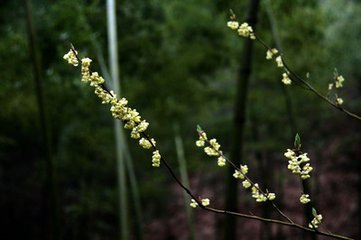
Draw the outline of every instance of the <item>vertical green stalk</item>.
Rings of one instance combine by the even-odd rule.
[[[140,240],[144,239],[143,238],[143,215],[140,200],[139,190],[137,181],[134,170],[133,162],[127,143],[125,138],[123,129],[121,129],[121,134],[122,142],[124,143],[123,148],[124,155],[126,160],[125,163],[126,163],[127,171],[129,175],[130,188],[135,212],[135,221],[134,219],[135,227],[134,225],[135,231],[135,239]]]
[[[143,215],[141,206],[137,180],[135,175],[132,156],[131,156],[128,145],[123,128],[121,128],[121,133],[122,151],[124,155],[126,167],[129,178],[131,197],[132,195],[132,201],[134,205],[135,215],[134,221],[135,225],[135,239],[142,240],[143,238],[142,232],[143,222],[142,224]],[[97,39],[94,35],[90,25],[89,24],[86,15],[83,10],[83,6],[79,5],[79,15],[86,30],[88,35],[90,36],[90,40],[93,47],[96,52],[98,61],[102,72],[106,79],[111,79],[110,74],[108,69],[106,65],[104,55],[101,47]]]
[[[43,82],[41,70],[41,61],[38,48],[37,47],[37,38],[33,23],[32,14],[32,5],[30,0],[25,0],[26,16],[26,21],[28,36],[28,40],[31,60],[33,64],[33,70],[35,85],[35,91],[39,113],[41,133],[44,148],[43,152],[45,156],[45,172],[46,180],[45,178],[46,204],[46,210],[48,214],[48,238],[53,240],[60,239],[60,228],[58,216],[58,210],[56,200],[56,191],[53,165],[51,141],[44,97]]]
[[[126,182],[125,159],[121,150],[123,144],[121,134],[121,122],[114,119],[114,124],[115,140],[116,148],[117,170],[118,181],[119,203],[120,229],[120,239],[125,240],[129,239],[128,225],[128,210]],[[110,67],[111,77],[113,81],[114,90],[115,94],[120,95],[119,71],[118,64],[117,34],[116,25],[116,9],[114,0],[107,0],[107,21],[108,39],[109,61]]]
[[[175,136],[175,143],[177,156],[179,167],[181,180],[186,187],[189,188],[188,174],[187,169],[186,161],[184,151],[183,142],[181,137],[179,133],[179,127],[176,123],[174,126]],[[189,195],[184,191],[183,190],[184,202],[186,210],[187,219],[187,223],[189,231],[189,240],[195,240],[195,234],[193,209],[192,210],[189,206],[190,201],[191,203],[191,199]]]
[[[281,82],[280,83],[281,89],[284,97],[286,106],[286,110],[288,114],[291,131],[291,138],[293,138],[294,134],[298,132],[297,127],[297,123],[293,107],[292,100],[289,89]],[[267,15],[270,23],[271,28],[272,36],[275,42],[276,47],[281,53],[282,51],[282,43],[280,38],[277,24],[276,20],[274,16],[273,10],[269,0],[265,0],[266,8]]]
[[[232,136],[232,141],[231,158],[237,166],[245,162],[241,160],[244,142],[243,138],[246,120],[248,87],[251,75],[251,71],[253,51],[253,40],[246,38],[243,52],[236,89],[236,95],[234,109],[234,118]],[[228,167],[225,205],[225,209],[231,211],[238,211],[238,182],[233,176],[234,169],[232,167]],[[224,239],[231,240],[236,239],[236,218],[228,214],[225,219]],[[250,6],[247,19],[246,20],[254,29],[256,25],[259,6],[259,0],[250,0]]]
[[[280,84],[281,89],[285,102],[287,115],[289,119],[290,129],[290,133],[291,139],[292,139],[295,133],[298,132],[297,127],[297,122],[294,111],[293,107],[292,98],[291,98],[289,89],[284,84],[280,82],[279,86]],[[281,52],[282,52],[283,48],[278,29],[277,21],[276,21],[273,10],[271,5],[270,0],[265,0],[264,2],[271,29],[272,36],[275,43],[277,49]],[[281,172],[280,170],[278,179],[282,190],[284,187],[284,175],[282,170]],[[282,201],[278,202],[281,208],[283,204]]]
[[[255,154],[258,164],[259,164],[257,169],[262,177],[262,182],[266,190],[268,187],[272,178],[270,174],[270,169],[271,165],[268,157],[267,156],[267,149],[256,149]],[[255,113],[255,109],[256,108],[252,107],[250,113],[250,120],[252,132],[252,135],[254,142],[260,142],[263,138],[260,136],[265,136],[266,134]],[[271,238],[271,228],[270,224],[266,224],[262,223],[260,230],[260,239],[267,240]],[[262,204],[262,216],[265,218],[271,218],[271,211],[272,205],[267,201]]]
[[[101,45],[93,32],[93,31],[88,21],[87,15],[84,11],[84,5],[87,4],[83,2],[77,6],[79,14],[80,21],[82,24],[85,30],[87,36],[89,36],[91,44],[94,49],[96,53],[96,58],[99,64],[103,76],[112,83],[112,80],[108,69],[106,63],[104,55],[102,49]]]
[[[293,107],[292,100],[288,87],[281,83],[282,88],[282,92],[284,96],[291,129],[291,133],[292,135],[298,132],[297,127],[297,123]],[[278,30],[277,24],[270,1],[269,0],[265,0],[267,14],[269,19],[270,24],[273,38],[275,42],[276,48],[282,53],[282,45]],[[311,203],[306,203],[304,210],[304,214],[306,222],[306,226],[313,218],[312,211],[312,207]],[[303,193],[310,195],[311,183],[307,180],[302,180]],[[309,237],[314,240],[318,237],[314,234],[309,234]]]

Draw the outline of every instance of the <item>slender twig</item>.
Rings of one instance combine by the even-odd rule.
[[[189,188],[185,186],[182,182],[177,176],[170,165],[166,159],[162,156],[160,160],[165,166],[167,170],[175,182],[196,202],[201,209],[215,213],[222,214],[231,215],[248,219],[258,220],[259,221],[277,224],[288,226],[293,228],[297,228],[304,231],[337,239],[354,240],[354,239],[339,235],[331,233],[320,231],[314,229],[308,228],[299,224],[293,222],[289,222],[273,219],[265,218],[258,216],[247,214],[240,213],[224,210],[203,206],[201,200],[195,196]],[[158,150],[159,151],[149,136],[144,132],[140,133],[144,138],[148,140],[151,145],[153,150]],[[108,90],[105,84],[101,84],[101,88],[112,96],[113,96],[112,92]],[[81,62],[73,45],[71,45],[71,49],[80,63]],[[231,163],[234,167],[239,169],[237,166]],[[127,121],[120,120],[125,124]]]
[[[221,156],[235,169],[241,172],[241,169],[228,158],[224,155],[222,151],[212,148]],[[294,223],[287,215],[280,210],[274,202],[275,201],[271,201],[271,205],[275,208],[277,212],[289,222],[292,223]],[[252,187],[254,187],[265,196],[267,196],[267,194],[248,177],[247,174],[242,174],[245,178],[247,180],[251,183]],[[211,145],[208,139],[204,140],[210,145]],[[200,137],[201,136],[201,132],[199,132]]]
[[[279,220],[273,219],[265,218],[258,216],[247,214],[240,213],[224,210],[203,206],[200,200],[194,196],[190,189],[187,188],[176,175],[167,160],[162,156],[161,160],[166,167],[168,171],[172,177],[181,188],[191,197],[196,201],[198,205],[201,209],[216,213],[222,214],[226,214],[244,218],[262,221],[262,222],[266,222],[271,223],[283,225],[295,228],[316,234],[338,239],[353,240],[350,238],[343,236],[331,233],[320,231],[314,229],[308,228],[299,224],[292,222],[287,222]],[[153,143],[150,138],[147,134],[143,132],[142,135],[145,138],[151,143],[153,149],[159,151],[157,147]]]
[[[285,69],[289,77],[297,83],[298,82],[302,83],[305,87],[302,87],[306,90],[309,90],[315,94],[317,96],[335,108],[346,114],[351,117],[361,121],[361,116],[351,112],[338,104],[335,103],[328,98],[322,94],[307,81],[301,77],[290,68],[283,57],[282,56],[282,61]],[[270,48],[259,36],[255,34],[256,38],[256,39],[265,49],[270,50],[271,50],[271,46]]]

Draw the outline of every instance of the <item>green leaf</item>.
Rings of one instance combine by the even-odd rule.
[[[197,132],[202,132],[203,131],[201,127],[199,126],[201,125],[197,125]]]
[[[301,147],[301,139],[298,133],[297,133],[295,137],[294,143],[294,147],[297,149],[300,149]]]
[[[317,212],[315,208],[312,208],[312,213],[315,218],[317,216]]]

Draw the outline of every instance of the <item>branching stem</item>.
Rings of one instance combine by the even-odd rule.
[[[256,216],[252,214],[246,214],[240,213],[224,210],[203,206],[201,202],[200,198],[196,197],[189,188],[185,186],[182,182],[177,176],[170,165],[166,159],[162,155],[161,161],[165,166],[167,170],[173,179],[191,198],[195,200],[200,208],[204,210],[219,214],[231,215],[243,218],[249,219],[256,220],[269,223],[277,224],[299,229],[303,231],[310,232],[319,235],[321,235],[336,239],[353,240],[354,239],[339,235],[328,232],[319,231],[314,229],[309,228],[295,223],[286,216],[282,211],[277,208],[277,206],[272,203],[273,207],[285,218],[286,218],[288,222],[275,219],[264,218],[259,216]],[[153,151],[159,151],[149,136],[144,132],[140,133],[144,138],[148,140],[152,147]],[[73,45],[71,43],[71,49],[81,65],[81,60],[78,55]],[[112,96],[114,96],[111,91],[107,88],[105,84],[101,84],[102,89]],[[235,164],[230,161],[231,160],[226,159],[234,168],[240,170]],[[254,185],[254,184],[245,174],[245,178],[249,181]],[[266,194],[262,190],[258,188],[258,189],[262,194]],[[120,120],[125,124],[127,121]]]

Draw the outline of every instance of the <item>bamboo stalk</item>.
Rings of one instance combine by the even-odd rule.
[[[26,16],[26,21],[28,36],[28,41],[30,53],[30,57],[33,65],[33,70],[35,85],[35,92],[39,114],[41,132],[41,136],[43,144],[43,152],[45,160],[45,191],[46,211],[48,215],[47,225],[48,223],[48,238],[53,240],[60,239],[60,227],[58,215],[58,208],[56,200],[57,192],[56,192],[54,171],[53,164],[52,149],[50,133],[48,125],[47,111],[45,101],[43,86],[43,82],[41,66],[41,61],[37,41],[37,37],[33,22],[32,13],[32,5],[30,0],[25,0]]]
[[[245,41],[242,59],[240,66],[239,74],[236,89],[236,96],[234,108],[234,118],[232,136],[232,143],[231,158],[237,166],[244,162],[242,159],[242,154],[244,142],[243,138],[246,120],[247,104],[248,87],[251,75],[251,71],[253,47],[253,41],[249,39]],[[234,170],[229,166],[227,175],[225,208],[236,212],[238,208],[238,183],[232,175]],[[236,218],[228,214],[225,219],[224,239],[231,240],[236,239]],[[254,28],[255,28],[257,21],[257,15],[259,7],[259,0],[250,0],[250,5],[247,22]]]
[[[119,203],[120,231],[120,239],[125,240],[129,239],[128,207],[127,198],[127,187],[126,178],[125,163],[125,159],[122,152],[121,153],[123,142],[121,136],[121,130],[122,126],[121,122],[114,119],[115,147],[116,146],[117,171],[118,181]],[[114,90],[115,94],[120,95],[120,90],[118,60],[117,38],[116,21],[116,14],[115,12],[116,8],[114,0],[107,0],[107,20],[108,38],[108,42],[109,60],[111,77],[113,81]]]
[[[124,129],[122,127],[120,130],[121,133],[122,151],[124,155],[126,167],[129,179],[130,189],[132,200],[133,205],[134,203],[135,216],[134,220],[135,236],[136,239],[141,240],[143,239],[143,216],[142,209],[140,201],[139,187],[135,173],[133,163],[133,159],[129,150],[129,146],[124,133]],[[87,33],[90,37],[91,43],[97,55],[97,60],[98,60],[101,71],[106,79],[111,79],[110,74],[105,62],[105,58],[101,46],[95,36],[84,12],[82,7],[79,7],[80,16],[83,22],[84,28],[86,29]],[[111,80],[110,82],[112,85],[113,83]]]
[[[186,159],[185,157],[183,143],[182,139],[179,133],[179,127],[176,123],[174,126],[175,136],[175,143],[177,156],[179,167],[181,181],[183,182],[185,186],[189,188],[189,184]],[[195,226],[194,215],[192,209],[188,206],[191,201],[191,197],[184,192],[184,203],[186,211],[188,228],[189,230],[189,235],[188,239],[190,240],[194,240],[196,239],[195,234]]]

